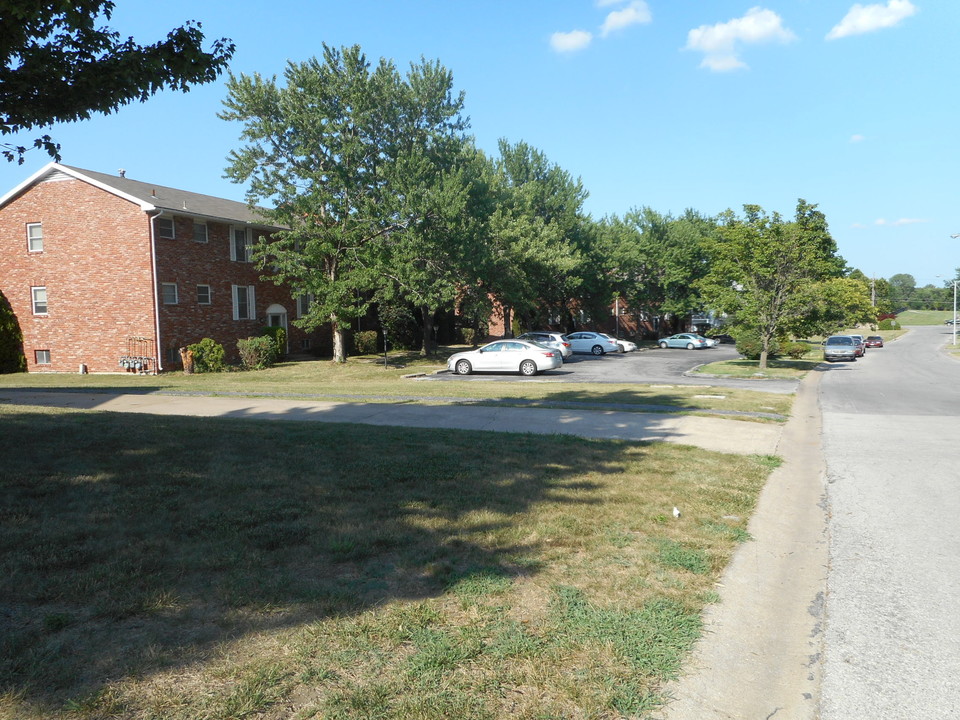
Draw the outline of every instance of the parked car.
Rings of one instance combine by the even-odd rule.
[[[558,350],[564,358],[570,357],[573,353],[571,345],[562,333],[550,331],[533,331],[520,335],[517,339],[540,343],[541,344]]]
[[[857,347],[857,354],[859,358],[865,355],[866,348],[864,336],[855,334],[849,336],[854,339]]]
[[[663,349],[670,348],[701,349],[710,347],[706,338],[693,333],[680,333],[658,340],[659,347]]]
[[[951,318],[944,321],[945,324],[949,325],[960,324],[960,320],[955,320]]]
[[[717,339],[704,336],[698,334],[697,337],[702,338],[707,343],[707,347],[714,347],[720,344]]]
[[[825,361],[830,362],[837,360],[844,360],[855,361],[859,355],[856,341],[852,336],[840,335],[835,335],[827,338],[824,343],[823,357]]]
[[[723,344],[734,344],[736,341],[731,335],[727,334],[712,334],[710,337],[717,341],[718,343]]]
[[[882,336],[869,336],[864,340],[866,347],[878,347],[882,348],[884,345]]]
[[[572,348],[574,353],[591,353],[594,355],[601,355],[611,352],[621,352],[620,347],[616,340],[601,333],[585,331],[578,331],[565,336],[566,340],[571,343]]]
[[[540,344],[516,339],[511,339],[492,342],[477,349],[453,354],[447,361],[448,371],[461,375],[467,375],[473,372],[517,372],[526,376],[533,376],[546,370],[562,367],[562,358],[559,351]]]
[[[621,352],[633,352],[637,350],[637,345],[631,341],[614,337],[605,333],[598,333],[606,337],[612,339],[619,345]]]

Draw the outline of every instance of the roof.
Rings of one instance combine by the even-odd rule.
[[[267,227],[274,227],[252,208],[244,203],[140,181],[117,175],[111,175],[55,163],[50,163],[11,191],[0,197],[0,208],[32,186],[41,182],[68,179],[81,180],[136,204],[145,212],[167,211],[174,214],[236,222]]]

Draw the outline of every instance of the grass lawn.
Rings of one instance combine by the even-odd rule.
[[[944,324],[946,320],[953,319],[953,310],[946,311],[924,310],[907,310],[902,312],[897,315],[897,320],[900,325],[904,326],[917,325],[937,325]]]
[[[718,598],[713,588],[736,545],[747,539],[746,522],[776,458],[717,454],[685,446],[470,432],[91,413],[0,406],[0,577],[0,716],[22,720],[118,718],[190,719],[265,718],[608,718],[644,716],[661,702],[660,689],[676,672],[699,633],[701,608]]]
[[[152,376],[125,374],[102,374],[96,375],[23,373],[0,375],[0,388],[112,389],[144,392],[159,391],[211,394],[271,394],[371,402],[406,402],[433,403],[463,401],[534,405],[541,402],[556,406],[588,404],[596,405],[617,404],[640,411],[665,407],[679,411],[726,410],[788,415],[793,397],[788,395],[727,388],[715,393],[696,386],[643,384],[569,383],[544,376],[526,382],[434,382],[405,377],[419,373],[430,373],[445,368],[445,357],[461,348],[444,348],[439,358],[425,359],[414,353],[391,355],[386,369],[382,357],[352,357],[344,365],[325,360],[286,362],[264,371],[185,375],[175,372]],[[702,384],[709,385],[709,377]]]

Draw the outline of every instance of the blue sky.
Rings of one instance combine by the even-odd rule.
[[[112,26],[146,44],[189,19],[200,20],[208,38],[229,36],[237,45],[232,72],[282,76],[286,63],[321,55],[323,45],[360,45],[372,61],[387,56],[402,70],[422,57],[436,59],[453,72],[456,88],[466,93],[466,110],[477,145],[495,155],[498,138],[528,142],[583,183],[589,194],[585,209],[597,219],[644,206],[675,215],[689,208],[711,215],[749,203],[791,217],[798,197],[819,205],[847,263],[876,278],[909,272],[921,284],[942,284],[960,264],[960,209],[958,205],[960,101],[956,29],[960,24],[960,3],[953,0],[887,0],[855,4],[844,0],[711,1],[697,0],[282,0],[271,4],[214,0],[202,2],[118,0]],[[185,94],[167,92],[108,116],[53,128],[65,163],[106,173],[123,167],[130,178],[241,200],[245,189],[222,178],[228,152],[239,145],[239,127],[216,118],[226,91],[221,80]],[[0,164],[0,195],[23,180],[48,161],[34,151],[23,166]]]

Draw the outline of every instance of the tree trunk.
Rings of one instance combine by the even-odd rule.
[[[427,357],[432,356],[432,328],[433,312],[428,306],[421,306],[421,310],[423,326],[422,339],[421,356]]]
[[[347,359],[345,348],[344,333],[339,323],[335,314],[331,314],[331,319],[333,346],[333,361],[337,363],[345,363]]]
[[[766,370],[767,368],[770,343],[770,337],[765,336],[761,338],[761,349],[758,370]]]
[[[503,307],[504,328],[504,332],[503,337],[507,338],[512,337],[512,332],[511,309],[508,305]]]

